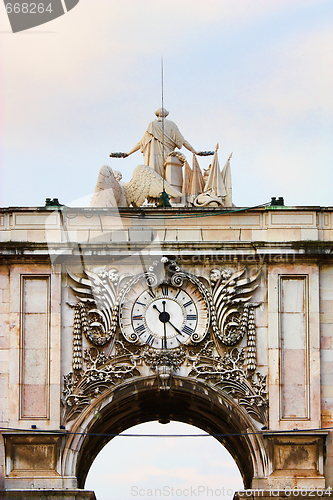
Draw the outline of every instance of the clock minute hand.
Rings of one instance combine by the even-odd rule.
[[[167,322],[174,328],[177,333],[183,336],[185,335],[178,329],[178,328],[173,325],[174,324],[170,322],[170,320]]]
[[[170,315],[165,310],[165,305],[163,302],[163,312],[160,312],[157,306],[154,303],[153,307],[159,314],[159,320],[165,324],[168,323],[172,326],[177,333],[183,336],[185,335],[172,323],[171,323],[170,319]]]
[[[166,327],[166,322],[163,323],[164,335],[164,347],[167,348],[167,344]],[[165,313],[165,308],[166,304],[165,301],[162,302],[163,306],[163,313]]]

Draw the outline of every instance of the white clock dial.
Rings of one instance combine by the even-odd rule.
[[[125,302],[122,306],[120,318],[120,325],[125,338],[131,342],[138,342],[159,349],[171,349],[190,342],[199,342],[204,336],[208,327],[208,317],[205,302],[195,286],[190,283],[184,288],[179,288],[165,284],[159,286],[153,289],[137,285],[128,295]],[[132,297],[135,293],[136,298]]]

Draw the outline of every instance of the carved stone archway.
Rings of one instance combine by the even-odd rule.
[[[0,497],[39,499],[41,495],[52,498],[92,500],[95,494],[83,490],[87,473],[97,454],[114,435],[138,423],[156,420],[174,420],[195,425],[217,438],[233,456],[243,476],[245,488],[260,489],[270,498],[272,489],[304,488],[313,496],[313,489],[332,488],[332,391],[331,368],[332,346],[332,209],[278,208],[208,213],[203,208],[189,211],[169,208],[163,220],[159,208],[119,210],[121,229],[115,226],[114,211],[60,210],[54,213],[39,209],[6,209],[0,217],[4,222],[0,232],[3,239],[0,278],[1,333],[0,338],[1,370]],[[45,240],[45,219],[52,221]],[[74,233],[83,242],[78,245],[71,240]],[[159,329],[150,324],[152,310]],[[164,241],[154,241],[157,231]]]
[[[224,392],[203,381],[193,380],[174,376],[169,391],[160,390],[157,377],[150,377],[131,379],[105,394],[85,410],[77,420],[65,444],[63,455],[63,474],[67,476],[77,476],[78,488],[83,488],[89,470],[94,460],[103,447],[116,435],[135,425],[149,421],[158,420],[164,423],[173,420],[192,424],[214,436],[230,452],[239,468],[246,488],[252,488],[253,479],[267,476],[268,460],[263,438],[260,432],[254,427],[253,422],[242,408]]]

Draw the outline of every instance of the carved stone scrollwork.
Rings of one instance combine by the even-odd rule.
[[[186,353],[182,347],[171,350],[164,349],[162,350],[158,350],[146,347],[143,351],[142,356],[144,363],[152,369],[157,375],[159,382],[159,386],[161,390],[170,390],[170,382],[173,372],[177,371],[186,359]]]
[[[104,391],[126,379],[140,374],[137,368],[137,356],[126,349],[122,342],[116,340],[116,355],[108,356],[94,348],[85,351],[84,359],[85,369],[82,373],[70,373],[64,376],[63,404],[66,408],[66,419],[70,420],[74,414],[82,411],[84,407],[91,403],[93,399],[100,395]]]
[[[240,342],[248,331],[251,324],[252,337],[253,335],[252,322],[254,318],[253,309],[261,304],[259,303],[248,303],[252,295],[258,284],[252,284],[257,280],[260,275],[260,270],[253,276],[249,278],[241,279],[245,272],[245,267],[239,271],[233,273],[231,270],[226,269],[222,271],[215,269],[211,271],[211,281],[212,289],[210,301],[212,324],[212,329],[217,338],[226,346],[233,346]],[[250,353],[253,346],[251,337]]]
[[[181,365],[185,362],[186,357],[186,353],[182,347],[170,350],[165,349],[161,350],[152,349],[152,348],[145,347],[143,351],[142,357],[145,364],[151,368],[152,370],[156,370],[157,367],[163,366],[167,366],[171,368],[175,371],[179,369]]]
[[[85,269],[84,273],[88,278],[80,278],[73,274],[67,271],[70,277],[77,285],[71,287],[76,294],[79,303],[73,306],[76,310],[74,321],[74,330],[77,331],[81,328],[87,339],[93,344],[97,346],[102,346],[108,343],[114,336],[118,322],[119,302],[117,299],[119,278],[117,270],[103,271],[98,275]]]
[[[134,275],[124,275],[119,278],[117,270],[103,271],[98,274],[85,270],[85,278],[80,278],[68,272],[70,277],[77,285],[72,287],[79,302],[71,306],[75,311],[73,337],[73,371],[64,377],[63,403],[66,409],[65,419],[69,420],[104,392],[130,377],[147,375],[147,370],[155,374],[161,390],[170,390],[171,378],[176,371],[181,375],[206,380],[235,399],[256,421],[266,424],[267,393],[266,377],[256,371],[256,343],[255,310],[261,303],[250,301],[256,288],[260,271],[245,279],[245,268],[238,271],[212,269],[210,277],[210,286],[196,276],[180,269],[176,263],[163,256],[160,268],[156,261],[147,271]],[[197,337],[195,331],[190,338],[190,342],[178,347],[164,348],[148,345],[140,338],[142,345],[134,345],[139,339],[138,332],[133,331],[132,336],[123,334],[125,341],[116,340],[112,348],[112,355],[107,355],[101,350],[116,334],[120,310],[125,302],[138,300],[135,294],[136,288],[142,293],[140,281],[151,290],[156,289],[163,283],[182,289],[194,286],[197,291],[193,296],[193,301],[199,300],[203,305],[205,326],[204,333]],[[87,349],[82,354],[83,334],[90,345],[99,346]],[[234,347],[246,338],[246,347]]]
[[[209,341],[199,353],[193,356],[188,356],[193,363],[189,376],[206,380],[211,382],[228,394],[234,399],[256,420],[264,424],[267,424],[267,419],[266,408],[268,403],[267,396],[267,392],[266,377],[258,373],[250,373],[247,369],[247,362],[244,349],[234,348],[230,353],[226,353],[222,356],[214,356],[212,347],[213,341]]]

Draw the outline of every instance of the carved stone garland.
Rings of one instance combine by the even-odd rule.
[[[76,304],[75,309],[73,332],[73,371],[82,370],[83,367],[82,364],[82,340],[81,317],[82,317],[81,312],[82,304]]]
[[[129,378],[140,374],[137,368],[137,363],[138,357],[127,349],[121,341],[115,341],[115,354],[110,356],[106,356],[95,348],[85,350],[84,359],[86,366],[86,370],[79,373],[71,373],[64,376],[63,404],[66,408],[66,420],[73,418],[74,414],[80,412],[97,397],[106,390]]]
[[[72,306],[75,310],[73,340],[73,372],[64,377],[63,403],[66,409],[65,419],[69,420],[106,390],[130,377],[139,376],[138,361],[142,362],[158,375],[161,381],[161,389],[170,389],[170,376],[186,363],[189,367],[188,376],[208,381],[231,396],[255,419],[264,424],[267,419],[266,412],[267,400],[266,377],[256,372],[256,348],[254,311],[261,304],[248,302],[257,285],[252,286],[261,272],[248,279],[240,279],[244,274],[245,268],[234,273],[227,269],[221,273],[217,270],[212,270],[211,290],[202,283],[196,276],[182,271],[173,263],[174,267],[170,280],[172,286],[181,286],[186,279],[198,288],[206,303],[208,312],[211,316],[212,332],[218,342],[228,347],[239,343],[247,333],[247,349],[234,348],[222,356],[218,355],[213,346],[213,340],[208,340],[199,351],[193,351],[189,345],[170,350],[157,350],[149,347],[133,348],[129,349],[118,339],[115,343],[115,355],[107,356],[95,348],[89,348],[82,357],[82,334],[84,333],[88,341],[96,346],[104,346],[115,334],[118,322],[119,306],[125,299],[128,293],[137,282],[144,279],[151,288],[159,283],[153,267],[147,272],[141,273],[128,279],[119,291],[118,271],[103,272],[99,275],[86,271],[88,279],[81,279],[69,273],[70,277],[85,288],[72,288],[78,295],[80,302]]]
[[[209,381],[229,395],[234,399],[256,420],[264,424],[267,424],[267,419],[266,408],[268,403],[267,398],[267,392],[266,377],[258,373],[251,373],[247,368],[247,362],[245,353],[245,349],[233,348],[230,353],[226,353],[222,356],[214,356],[213,341],[208,341],[200,352],[187,356],[193,364],[189,372],[189,376]]]
[[[150,367],[154,371],[159,367],[165,366],[170,367],[173,371],[177,371],[180,367],[186,360],[186,353],[182,347],[180,347],[170,350],[165,349],[161,350],[157,350],[149,347],[144,347],[142,354],[142,358],[146,365]]]

